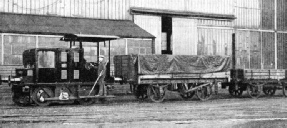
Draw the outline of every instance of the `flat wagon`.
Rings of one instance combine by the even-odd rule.
[[[217,84],[229,81],[229,73],[228,71],[230,63],[231,62],[230,57],[222,56],[201,56],[179,55],[120,55],[114,57],[115,69],[115,76],[120,77],[126,82],[130,84],[132,89],[135,94],[137,98],[142,99],[148,98],[152,101],[157,102],[162,102],[165,98],[166,90],[178,92],[184,99],[188,99],[192,97],[195,93],[200,100],[205,100],[209,99],[214,91],[217,92],[218,87]]]

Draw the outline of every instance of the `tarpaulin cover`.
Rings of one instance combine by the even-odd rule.
[[[227,71],[230,67],[231,62],[231,58],[227,56],[208,56],[188,55],[139,55],[137,59],[139,66],[139,70],[138,74],[143,74],[147,75],[152,74],[163,74],[188,73],[203,73],[222,72]]]

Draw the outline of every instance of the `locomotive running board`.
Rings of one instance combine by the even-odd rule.
[[[104,96],[80,96],[79,98],[83,99],[84,98],[115,98],[115,96],[113,95],[108,95]]]
[[[68,100],[74,100],[88,98],[115,98],[115,96],[113,95],[109,95],[105,96],[79,96],[79,98],[75,97],[70,97],[67,99],[61,99],[58,97],[48,98],[43,99],[49,101],[53,100],[54,101],[59,100],[63,101]]]

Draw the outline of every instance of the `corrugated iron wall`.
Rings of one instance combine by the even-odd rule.
[[[134,19],[135,24],[136,24],[147,31],[148,32],[155,36],[156,37],[154,46],[153,47],[155,48],[153,48],[155,52],[155,54],[161,54],[161,35],[162,37],[161,32],[162,34],[161,17],[159,16],[154,16],[140,15],[136,15],[135,14]]]
[[[0,33],[0,64],[2,64],[2,52],[3,48],[2,45],[4,42],[4,35]]]
[[[286,23],[287,19],[287,1],[285,0],[277,0],[277,27],[279,31],[286,31],[287,29],[287,21]]]
[[[225,20],[221,20],[207,19],[198,19],[198,23],[197,21],[198,26],[203,26],[218,27],[230,27],[230,29],[233,25],[233,21]]]
[[[0,3],[0,12],[7,12],[16,13],[29,14],[52,15],[64,16],[71,17],[85,17],[103,19],[118,19],[116,20],[130,19],[129,13],[128,12],[130,5],[130,0],[1,0]]]
[[[185,6],[185,1],[187,0],[131,0],[131,7],[139,7],[146,8],[159,9],[174,10],[183,11]]]
[[[262,0],[261,5],[262,3],[261,18],[262,16],[261,21],[261,25],[262,29],[274,30],[275,24],[275,0]]]
[[[274,30],[275,22],[275,0],[236,0],[235,3],[234,9],[234,13],[237,18],[235,21],[235,27],[240,28],[258,29],[273,30]]]
[[[246,31],[242,30],[244,31],[236,31],[235,35],[236,35],[236,66],[237,68],[248,69],[250,68],[250,31]]]
[[[210,13],[225,14],[233,14],[233,0],[0,0],[0,12],[7,12],[27,14],[55,15],[73,17],[86,17],[102,19],[119,19],[119,20],[131,18],[128,11],[130,7],[138,7],[158,9],[162,9],[180,11],[190,11]]]
[[[257,31],[251,31],[250,34],[250,69],[261,69],[261,48],[262,50],[261,43],[261,33]]]
[[[195,19],[176,18],[173,18],[172,21],[172,40],[173,48],[172,50],[174,55],[196,55],[197,53],[197,41],[198,43],[197,34],[197,24]]]
[[[232,0],[186,0],[185,7],[185,11],[190,11],[201,12],[208,13],[225,14],[233,14],[233,9],[234,1]]]
[[[279,33],[277,36],[277,59],[278,69],[287,69],[287,33]]]
[[[235,23],[235,27],[244,28],[258,28],[260,27],[261,19],[261,9],[259,0],[235,0],[234,11],[234,13],[237,18],[234,22]]]
[[[237,65],[236,63],[237,68],[252,69],[275,69],[275,64],[276,66],[275,59],[275,34],[272,32],[263,32],[244,30],[239,30],[237,31],[236,32],[236,57]],[[282,44],[277,44],[280,45],[284,45]]]
[[[263,32],[262,35],[262,49],[263,63],[264,69],[274,69],[275,67],[275,37],[274,33],[270,32]]]
[[[231,55],[231,51],[232,33],[233,29],[224,29],[206,28],[198,28],[198,32],[197,55]]]

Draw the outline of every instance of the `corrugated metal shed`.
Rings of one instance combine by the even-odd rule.
[[[231,56],[231,43],[229,42],[232,42],[232,29],[225,29],[207,28],[198,28],[198,34],[197,55],[227,55]]]
[[[261,22],[261,6],[260,1],[262,0],[235,0],[234,11],[234,13],[237,18],[236,20],[235,18],[235,26],[241,28],[251,28],[256,29],[260,28]]]
[[[233,5],[234,1],[232,0],[185,0],[185,11],[201,12],[206,13],[223,14],[233,14]]]
[[[286,23],[287,19],[287,1],[285,0],[277,0],[277,26],[278,30],[282,31],[286,31],[287,29],[287,21]]]
[[[237,17],[234,22],[235,26],[241,28],[251,28],[256,29],[260,28],[261,22],[261,10],[259,9],[250,8],[246,8],[236,7],[234,11],[236,17]]]
[[[233,27],[232,24],[233,26],[233,21],[229,20],[222,20],[208,19],[198,19],[198,26],[209,26],[224,27],[231,27],[229,28]]]
[[[0,44],[1,44],[1,50],[0,50],[0,64],[2,64],[2,43],[4,43],[4,36],[2,36],[2,34],[0,34]],[[3,41],[3,42],[2,42]]]
[[[287,34],[285,33],[279,33],[277,36],[278,41],[277,44],[277,56],[278,54],[277,59],[278,69],[286,69],[287,67]]]
[[[275,34],[270,32],[263,32],[262,35],[262,49],[263,63],[264,69],[274,69],[275,67]]]
[[[261,23],[262,29],[273,30],[274,30],[275,24],[275,1],[273,0],[262,0],[262,4],[261,17]]]
[[[262,46],[261,48],[261,34],[260,32],[252,31],[250,33],[250,69],[261,69],[261,52],[262,54],[261,50]]]
[[[161,9],[183,11],[185,8],[185,1],[187,0],[131,0],[131,7],[137,7],[146,8],[157,9]]]
[[[105,20],[101,20],[81,18],[74,18],[58,17],[48,16],[30,15],[10,14],[4,13],[0,13],[0,32],[7,33],[18,33],[41,34],[51,34],[55,35],[70,34],[76,34],[99,35],[109,35],[118,36],[124,38],[153,38],[154,36],[144,30],[135,24],[131,21],[127,21]]]
[[[126,20],[130,18],[128,11],[130,6],[130,0],[1,0],[0,3],[0,11],[2,12],[6,12],[26,14],[31,14],[50,15],[54,15],[70,17],[85,17],[103,19],[109,19]]]
[[[250,31],[236,31],[235,35],[236,35],[236,66],[237,68],[248,69],[250,68]]]

